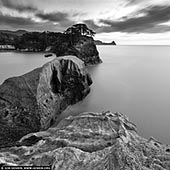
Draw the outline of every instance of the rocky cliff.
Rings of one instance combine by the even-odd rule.
[[[58,42],[55,43],[53,47],[52,45],[51,51],[57,55],[55,56],[73,55],[74,55],[83,60],[86,65],[90,65],[102,63],[102,61],[99,56],[99,53],[96,46],[94,41],[92,37],[85,36],[81,35],[80,36],[76,35],[65,35],[61,37]]]
[[[74,117],[71,116],[61,121],[57,126],[41,132],[28,134],[21,139],[15,147],[0,149],[0,161],[1,165],[28,165],[41,166],[48,165],[52,166],[52,169],[59,170],[166,170],[170,169],[170,147],[162,144],[153,139],[146,140],[138,135],[136,126],[128,120],[128,118],[122,114],[118,113],[113,113],[109,112],[97,113],[90,112],[81,114]]]
[[[7,79],[0,87],[0,147],[4,147],[14,145],[16,141],[20,139],[24,135],[28,134],[28,133],[46,129],[50,127],[55,121],[60,113],[69,105],[74,104],[84,98],[88,94],[90,90],[89,86],[91,85],[92,81],[84,66],[84,64],[81,60],[74,56],[65,56],[57,58],[46,64],[42,67],[34,70],[24,75]]]

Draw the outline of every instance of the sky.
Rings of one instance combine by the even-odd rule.
[[[106,42],[110,42],[114,40],[118,45],[170,45],[170,0],[0,0],[0,30],[12,30],[25,29],[29,31],[63,31],[74,24],[79,23],[85,23],[89,28],[93,29],[96,33],[95,38]]]

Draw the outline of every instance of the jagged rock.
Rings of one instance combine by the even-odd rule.
[[[169,146],[161,144],[152,138],[149,140],[144,139],[137,134],[137,130],[135,125],[129,121],[127,117],[119,113],[113,113],[109,112],[97,113],[83,113],[74,117],[71,116],[61,121],[56,127],[50,128],[48,130],[29,134],[25,136],[19,141],[17,146],[9,148],[0,149],[0,163],[4,165],[31,165],[38,166],[49,165],[56,170],[105,170],[103,169],[112,170],[155,170],[160,169],[166,170],[170,169],[170,159]]]
[[[55,59],[41,67],[21,76],[7,79],[0,87],[0,147],[9,146],[15,144],[13,143],[19,139],[24,135],[28,134],[28,133],[46,129],[50,127],[55,121],[60,113],[69,105],[74,104],[84,98],[88,94],[90,90],[89,86],[91,85],[92,81],[84,66],[84,62],[74,56],[63,56]]]

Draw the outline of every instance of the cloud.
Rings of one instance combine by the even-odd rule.
[[[143,2],[145,0],[139,0],[141,1],[135,0],[127,0],[127,5],[132,5]]]
[[[57,12],[45,13],[41,11],[40,11],[34,15],[39,18],[43,21],[49,22],[57,24],[57,25],[59,28],[63,28],[64,31],[67,27],[68,27],[74,24],[75,24],[75,20],[74,22],[70,17],[69,14],[65,12],[61,12],[59,11]]]
[[[123,18],[123,20],[120,19],[120,21],[116,21],[104,19],[100,19],[99,22],[106,25],[101,27],[96,30],[98,32],[136,32],[136,33],[147,32],[152,33],[161,32],[159,31],[164,32],[170,31],[169,26],[163,26],[165,25],[159,26],[159,24],[166,22],[170,20],[170,6],[150,6],[145,9],[136,12],[136,16],[141,13],[145,15],[139,16],[141,17],[136,17],[133,15],[135,17],[128,18]]]
[[[33,31],[37,30],[38,31],[48,30],[52,30],[54,29],[54,25],[53,24],[48,22],[46,23],[36,22],[31,19],[31,18],[15,17],[17,16],[3,15],[0,11],[0,21],[1,25],[0,28],[13,30],[20,29],[24,29]]]
[[[59,22],[68,20],[68,14],[64,12],[59,12],[47,13],[39,12],[35,15],[38,17],[43,20],[46,20],[54,22]]]
[[[1,26],[0,24],[0,29],[8,29],[13,30],[20,29],[24,29],[32,31],[63,31],[69,26],[75,24],[73,21],[69,20],[65,21],[61,21],[56,24],[50,21],[42,22],[41,21],[37,22],[31,18],[28,17],[26,18],[15,16],[8,15],[6,14],[2,14],[0,11],[0,20]]]
[[[157,25],[151,28],[146,29],[142,32],[145,33],[162,33],[169,32],[170,30],[170,26],[166,25]]]
[[[139,0],[141,1],[137,0],[125,0],[127,3],[127,5],[135,5],[140,4],[141,5],[142,4],[147,6],[152,4],[159,5],[166,5],[170,4],[169,0]]]
[[[2,23],[0,27],[3,28],[2,24],[9,26],[11,28],[21,28],[26,28],[26,25],[28,25],[28,30],[32,25],[32,28],[36,27],[35,28],[40,30],[44,29],[45,30],[49,29],[50,30],[64,30],[69,26],[75,24],[75,22],[71,20],[71,18],[69,14],[65,12],[59,12],[61,11],[54,12],[50,12],[46,13],[43,11],[27,3],[29,1],[19,0],[0,0],[0,5],[9,9],[10,10],[9,13],[4,13],[4,12],[3,8],[2,11],[0,13],[0,23]],[[15,10],[23,13],[16,16],[14,15],[10,15],[12,14],[12,10]],[[30,12],[30,14],[26,13],[29,12]],[[24,14],[25,12],[25,15],[21,15]],[[78,13],[75,14],[78,15]]]
[[[6,7],[6,8],[14,10],[21,12],[33,12],[37,10],[37,8],[32,6],[33,5],[24,4],[23,1],[21,1],[15,0],[15,3],[14,0],[4,0],[0,0],[0,4],[2,4],[2,6]]]
[[[99,29],[100,27],[96,24],[95,23],[93,20],[89,19],[90,20],[84,20],[83,23],[87,24],[90,29],[95,30]]]
[[[5,25],[17,27],[18,26],[26,26],[35,24],[35,22],[29,18],[18,17],[7,15],[3,15],[1,12],[0,15],[0,23]]]
[[[37,5],[35,1],[17,0],[0,0],[0,6],[8,8],[10,10],[5,10],[1,7],[0,18],[0,23],[1,23],[0,27],[6,25],[10,28],[20,28],[46,30],[63,31],[68,27],[72,25],[77,21],[78,22],[83,21],[90,28],[98,33],[120,32],[125,33],[155,33],[166,32],[170,31],[170,26],[161,24],[170,21],[170,5],[163,3],[160,5],[150,5],[151,0],[143,0],[139,1],[135,0],[121,0],[123,7],[121,5],[120,8],[126,14],[122,15],[118,15],[115,17],[114,9],[110,13],[103,16],[94,14],[90,15],[90,19],[87,19],[90,12],[86,11],[86,13],[79,12],[74,12],[77,10],[70,9],[64,12],[60,11],[53,11],[58,8],[52,10],[51,8],[44,8],[44,12],[42,7],[45,0],[37,0]],[[127,3],[132,4],[140,3],[135,8],[131,8],[126,6]],[[27,2],[32,3],[37,6],[37,8]],[[13,10],[19,11],[14,13]],[[160,0],[154,0],[157,1],[162,1]],[[146,2],[143,4],[141,3]],[[8,11],[9,13],[5,12]],[[16,14],[17,16],[13,15]]]

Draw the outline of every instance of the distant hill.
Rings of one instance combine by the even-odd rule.
[[[6,30],[0,30],[0,45],[10,45],[14,45],[16,38],[17,40],[19,36],[20,37],[24,34],[29,32],[25,30],[18,30],[14,31]],[[7,46],[3,46],[5,47]]]
[[[25,30],[22,30],[13,31],[5,30],[0,30],[0,33],[6,34],[10,35],[8,34],[13,35],[19,36],[24,35],[22,34],[29,32]]]
[[[95,44],[98,45],[116,45],[115,41],[113,41],[109,43],[103,42],[99,40],[95,40]]]

